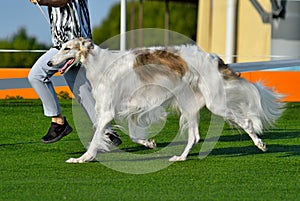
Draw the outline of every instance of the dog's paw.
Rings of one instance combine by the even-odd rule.
[[[259,141],[256,145],[258,148],[264,152],[268,151],[267,150],[267,147],[265,143],[261,141]]]
[[[153,139],[149,141],[148,147],[152,149],[155,149],[157,146],[154,139]]]
[[[71,158],[67,160],[66,159],[66,163],[83,163],[92,161],[95,157],[94,157],[87,153],[83,154],[82,156],[78,158]]]
[[[80,158],[70,158],[64,162],[69,163],[83,163],[86,161],[84,161]]]
[[[185,161],[186,159],[186,157],[180,156],[176,156],[176,155],[172,157],[168,160],[171,162]]]

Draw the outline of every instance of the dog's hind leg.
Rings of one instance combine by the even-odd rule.
[[[176,156],[176,155],[170,158],[169,161],[173,162],[180,161],[184,161],[186,160],[189,153],[193,146],[199,142],[200,138],[198,125],[199,119],[199,112],[202,107],[204,107],[205,103],[204,97],[203,97],[199,91],[193,91],[193,96],[189,95],[188,97],[195,97],[195,99],[189,99],[189,104],[186,104],[185,97],[185,96],[177,96],[180,110],[182,114],[181,117],[181,126],[181,130],[184,126],[182,121],[186,121],[188,130],[188,141],[186,146],[183,152],[180,156]],[[183,90],[186,92],[189,90]]]
[[[134,143],[140,144],[144,146],[152,149],[156,148],[156,144],[154,139],[151,140],[147,139],[147,135],[146,130],[144,127],[139,126],[135,120],[135,117],[133,116],[132,115],[129,119],[128,117],[129,135],[131,139]]]
[[[155,149],[156,148],[156,144],[154,139],[149,139],[151,140],[147,139],[136,139],[132,138],[132,141],[135,143],[140,144],[151,149]]]
[[[183,152],[180,156],[176,156],[176,155],[170,158],[169,161],[173,162],[180,161],[184,161],[186,160],[189,153],[193,146],[199,142],[200,138],[198,127],[198,120],[194,121],[191,121],[194,123],[189,123],[188,128],[188,142]]]
[[[255,132],[253,128],[253,124],[251,120],[249,119],[245,119],[244,122],[244,124],[239,125],[245,130],[252,140],[257,147],[264,152],[267,151],[267,148],[265,143],[259,138],[257,134],[255,134]]]
[[[242,128],[250,137],[254,143],[258,148],[264,152],[268,150],[267,149],[266,145],[258,136],[255,132],[253,126],[253,122],[249,119],[244,119],[242,120],[241,119],[233,121]]]

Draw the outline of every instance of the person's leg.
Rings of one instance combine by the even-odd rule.
[[[45,116],[52,117],[52,122],[47,134],[42,138],[42,142],[47,143],[55,142],[59,140],[63,137],[71,132],[72,130],[67,121],[62,116],[60,107],[57,96],[50,78],[52,77],[55,72],[57,72],[57,68],[48,67],[47,62],[57,53],[58,49],[52,48],[40,57],[36,62],[30,71],[28,77],[28,79],[34,89],[40,98],[42,102]]]
[[[61,110],[58,101],[53,85],[50,79],[51,78],[53,74],[57,72],[57,69],[49,67],[47,64],[48,60],[58,51],[56,49],[52,48],[38,59],[31,69],[28,76],[28,79],[33,88],[40,98],[43,104],[44,114],[49,117],[57,116],[61,114]]]
[[[97,128],[97,122],[95,106],[95,100],[92,94],[92,88],[90,84],[90,83],[86,77],[86,70],[84,67],[80,67],[80,65],[76,65],[78,66],[74,66],[70,69],[64,74],[64,77],[67,83],[77,100],[80,104],[86,113],[93,124],[94,128]],[[105,133],[109,138],[112,142],[113,145],[117,146],[121,144],[122,142],[120,138],[116,132],[112,130],[111,124],[106,128]]]
[[[80,65],[76,65],[78,66],[74,66],[67,71],[64,75],[64,77],[68,85],[76,99],[82,107],[95,127],[96,127],[96,120],[95,101],[91,92],[92,89],[90,84],[86,77],[86,71],[84,67],[80,67]]]

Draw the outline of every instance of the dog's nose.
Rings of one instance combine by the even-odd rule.
[[[53,67],[53,63],[50,61],[48,61],[47,65],[51,67],[52,65]]]

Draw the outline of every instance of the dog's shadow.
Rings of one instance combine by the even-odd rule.
[[[214,156],[235,157],[247,156],[251,155],[266,154],[283,153],[277,157],[281,157],[300,156],[300,145],[288,145],[274,144],[270,144],[272,145],[267,145],[268,150],[265,152],[263,152],[256,147],[254,146],[234,147],[232,147],[214,148],[210,153],[202,152],[201,153],[197,152],[198,153],[192,152],[194,153],[189,154],[189,156],[200,156],[198,157],[209,155]]]
[[[201,140],[199,144],[194,147],[188,157],[188,160],[196,160],[195,156],[201,157],[208,155],[214,156],[235,157],[263,154],[283,153],[277,156],[280,157],[300,156],[300,145],[278,144],[272,144],[271,140],[284,139],[288,139],[292,141],[294,139],[300,138],[300,132],[293,130],[290,131],[277,129],[264,134],[265,141],[267,142],[267,147],[268,149],[265,153],[258,149],[255,145],[243,146],[238,147],[234,145],[238,141],[252,141],[247,135],[243,134],[238,134],[222,136],[218,139],[218,143],[226,142],[226,143],[230,142],[233,146],[227,147],[215,147],[210,150],[209,149],[209,153],[204,152],[200,152],[204,140]],[[110,153],[120,153],[124,152],[145,155],[145,160],[153,160],[157,159],[168,158],[169,157],[147,158],[147,153],[154,153],[168,146],[173,147],[179,146],[183,147],[186,145],[186,141],[180,141],[176,142],[165,142],[157,143],[157,149],[152,150],[146,147],[140,145],[124,146],[122,148],[111,151]],[[67,154],[74,155],[79,155],[85,152],[73,152]],[[217,139],[204,139],[209,141],[213,141]],[[124,144],[128,144],[128,142],[124,142]],[[268,139],[270,141],[268,144]]]
[[[151,152],[157,152],[155,151],[160,150],[168,146],[173,146],[186,145],[186,141],[180,141],[176,142],[166,142],[156,143],[156,146],[158,146],[154,149],[150,149],[146,147],[141,145],[137,145],[129,147],[125,147],[121,148],[122,151],[129,152],[129,153],[132,152],[134,153],[147,151],[152,150]]]
[[[178,142],[170,142],[172,143],[166,142],[159,143],[155,144],[158,146],[154,149],[151,149],[141,145],[135,144],[132,146],[128,146],[120,148],[118,148],[109,152],[110,153],[126,152],[129,153],[142,153],[140,154],[146,153],[144,152],[151,153],[156,152],[168,146],[180,146],[178,145],[185,146],[186,144],[186,142],[185,141],[182,141]],[[82,151],[84,152],[72,152],[67,154],[79,155],[77,154],[83,154],[86,152]],[[132,142],[129,142],[128,144],[132,144]],[[125,143],[126,145],[128,143],[126,141]]]
[[[21,145],[36,145],[41,143],[39,142],[34,142],[31,141],[27,142],[20,142],[10,143],[6,143],[0,144],[0,147],[7,147]]]
[[[245,146],[237,147],[228,147],[216,148],[212,149],[209,155],[219,156],[234,157],[244,156],[251,155],[264,154],[283,153],[278,157],[300,156],[300,144],[298,145],[294,143],[292,145],[288,144],[276,143],[272,143],[272,140],[287,140],[296,142],[296,139],[300,139],[300,131],[292,130],[288,131],[285,129],[275,129],[266,133],[262,136],[264,141],[267,142],[267,146],[268,150],[265,152],[263,152],[254,145]],[[242,134],[237,134],[233,135],[220,136],[218,140],[220,142],[231,142],[233,146],[236,141],[251,141],[248,135]],[[195,156],[200,154],[194,152],[190,154],[190,156]],[[207,154],[209,153],[199,153],[203,155]]]

